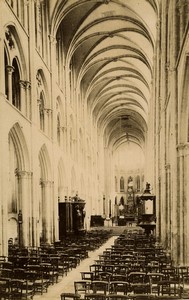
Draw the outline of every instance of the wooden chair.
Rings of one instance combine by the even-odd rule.
[[[40,266],[43,274],[43,278],[47,280],[49,283],[53,285],[53,284],[58,282],[58,272],[56,266],[55,266],[50,263],[41,263]]]
[[[34,284],[30,282],[29,282],[26,280],[22,280],[20,284],[21,292],[21,299],[26,299],[24,300],[33,299],[33,297],[35,293],[34,288]]]
[[[17,279],[22,279],[22,280],[26,279],[25,270],[24,268],[14,268],[14,278]]]
[[[111,281],[109,287],[109,293],[116,294],[120,294],[127,295],[127,294],[129,290],[129,283],[125,281]]]
[[[86,294],[84,299],[87,300],[106,300],[106,295],[104,294],[88,293],[90,294]]]
[[[79,294],[81,296],[82,300],[86,294],[90,292],[90,289],[91,285],[89,281],[81,280],[83,281],[74,281],[74,286],[75,294]]]
[[[82,281],[83,280],[87,280],[92,281],[94,280],[94,274],[91,270],[90,272],[80,272],[81,276]]]
[[[165,280],[170,280],[170,279],[175,277],[177,274],[177,269],[175,267],[169,266],[165,266],[167,267],[163,267],[161,270],[161,273],[163,273],[165,278]]]
[[[26,278],[31,282],[33,282],[34,288],[35,293],[40,293],[41,295],[45,292],[47,292],[49,284],[50,284],[49,280],[43,277],[43,272],[40,266],[41,265],[28,265],[25,274],[26,274]]]
[[[164,279],[164,274],[160,273],[147,273],[147,274],[149,277],[150,283],[151,293],[159,294],[158,293],[158,283]]]
[[[164,295],[173,296],[179,296],[181,298],[183,291],[183,285],[180,284],[180,282],[165,280],[158,282],[158,296],[166,296]]]
[[[108,272],[104,272],[106,271],[102,272],[99,272],[98,275],[98,280],[106,281],[110,282],[112,275],[112,273]]]
[[[145,283],[149,282],[149,278],[146,274],[145,272],[131,272],[130,274],[129,272],[128,278],[128,282],[133,283],[131,284],[136,283]]]
[[[96,281],[92,281],[91,284],[91,288],[94,294],[97,293],[99,293],[107,295],[109,292],[109,282],[105,281],[101,281],[95,280]]]
[[[111,264],[107,264],[105,263],[102,268],[103,273],[104,272],[107,272],[113,274],[115,267],[115,266]]]
[[[14,299],[22,299],[22,288],[24,281],[19,279],[11,279],[10,283],[11,289],[11,298]]]
[[[3,269],[6,269],[13,270],[14,268],[13,262],[7,261],[3,261],[5,262],[1,262],[3,263],[1,264]]]
[[[13,270],[9,269],[6,269],[4,268],[0,270],[0,274],[2,274],[0,276],[3,278],[9,278],[10,279],[14,277],[14,273]]]
[[[6,278],[0,278],[0,299],[11,299],[11,288],[10,284],[11,280]]]
[[[156,296],[153,294],[133,294],[131,295],[132,299],[133,300],[151,300],[156,299]]]
[[[125,275],[114,273],[113,273],[111,277],[111,281],[127,281],[127,276]]]
[[[180,296],[170,296],[166,295],[168,296],[165,295],[163,296],[156,296],[156,298],[154,299],[161,300],[170,300],[174,299],[181,300]],[[186,298],[187,300],[189,299],[187,298]],[[182,299],[184,299],[183,297]]]
[[[132,300],[133,299],[131,295],[127,295],[115,294],[110,294],[107,296],[107,300]]]
[[[150,283],[134,283],[129,285],[131,286],[129,287],[130,291],[131,291],[135,294],[150,294],[151,292],[151,290]]]
[[[61,296],[61,300],[71,300],[69,299],[75,300],[79,300],[80,299],[80,295],[79,294],[71,293],[61,293],[60,298]]]
[[[103,272],[103,265],[99,264],[92,264],[94,265],[90,265],[89,269],[90,267],[90,272],[93,272],[93,280],[98,280],[99,278],[99,272]]]

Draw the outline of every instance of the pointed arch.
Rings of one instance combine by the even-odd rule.
[[[21,110],[21,102],[20,85],[20,68],[18,59],[15,57],[12,62],[12,66],[14,70],[12,74],[12,103],[17,109]]]
[[[38,99],[42,90],[43,91],[46,103],[45,101],[45,103],[47,108],[49,108],[50,104],[49,99],[50,99],[49,95],[49,91],[47,82],[43,69],[39,68],[41,69],[38,69],[36,73],[37,87],[37,91]]]
[[[9,58],[9,64],[11,64],[11,58],[12,60],[14,59],[12,58],[16,57],[19,65],[20,76],[23,80],[23,78],[27,78],[28,70],[28,66],[27,66],[25,57],[22,44],[21,43],[22,39],[18,32],[17,28],[12,24],[7,24],[4,29],[5,31],[5,48]],[[12,55],[10,51],[10,50],[14,48],[14,53],[14,57]]]
[[[41,174],[41,180],[46,181],[51,179],[51,167],[50,160],[46,145],[44,144],[41,148],[39,152],[39,158]]]
[[[28,149],[24,135],[22,130],[21,127],[18,122],[13,125],[9,132],[9,141],[11,138],[15,149],[18,163],[19,170],[23,170],[23,171],[31,169],[30,168],[30,162]]]
[[[9,196],[7,205],[9,217],[17,217],[18,209],[22,209],[23,201],[25,196],[23,190],[23,178],[25,174],[30,170],[30,161],[28,149],[23,132],[19,123],[17,121],[12,127],[9,132],[8,137],[9,155],[9,159],[8,163],[9,167]],[[25,184],[28,184],[28,181],[25,181]],[[9,236],[9,231],[8,234]]]

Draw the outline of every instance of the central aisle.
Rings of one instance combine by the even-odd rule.
[[[94,263],[94,261],[98,259],[100,254],[102,254],[104,250],[112,245],[113,245],[115,240],[118,236],[112,236],[109,240],[98,249],[94,251],[91,251],[87,254],[90,256],[82,261],[81,261],[80,265],[70,271],[67,276],[64,276],[61,280],[60,276],[59,279],[60,281],[56,284],[49,286],[48,291],[49,292],[42,294],[44,295],[35,295],[33,299],[36,300],[48,299],[55,300],[60,300],[60,294],[63,292],[74,292],[74,281],[79,280],[81,280],[81,276],[80,272],[85,271],[89,271],[89,266]]]

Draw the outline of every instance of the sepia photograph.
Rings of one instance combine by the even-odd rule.
[[[0,216],[0,299],[23,300],[154,300],[189,299],[189,0],[0,0]]]

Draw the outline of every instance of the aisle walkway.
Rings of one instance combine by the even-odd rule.
[[[98,249],[94,251],[90,251],[89,254],[89,258],[85,259],[86,260],[81,261],[80,265],[76,268],[70,271],[67,276],[66,276],[61,279],[60,277],[58,283],[53,285],[54,286],[49,286],[48,291],[49,292],[42,294],[44,295],[35,295],[33,299],[36,300],[42,300],[47,299],[56,300],[60,300],[60,294],[63,292],[74,292],[74,287],[73,282],[77,280],[81,280],[81,276],[80,272],[85,271],[89,271],[89,266],[94,263],[95,260],[99,258],[99,254],[102,254],[104,250],[112,245],[113,245],[114,241],[117,237],[118,236],[112,236],[109,240]]]

